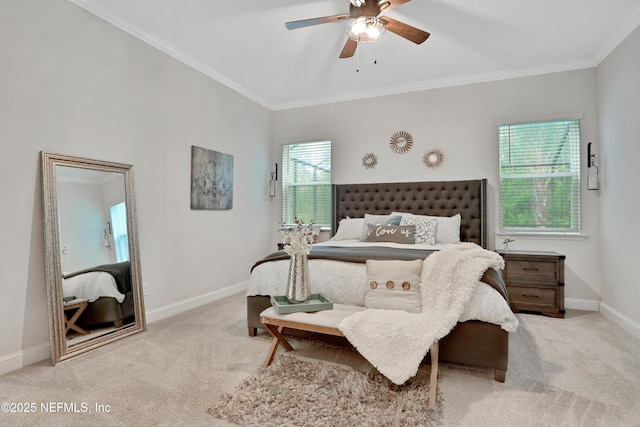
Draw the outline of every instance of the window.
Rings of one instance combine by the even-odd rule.
[[[121,262],[128,261],[129,259],[128,233],[127,232],[127,221],[126,206],[124,202],[111,206],[110,213],[114,243],[116,254],[116,261]]]
[[[581,227],[580,162],[580,119],[521,124],[504,125],[499,127],[500,203],[500,227],[502,231],[579,232]]]
[[[316,225],[327,226],[331,225],[331,141],[314,142],[287,144],[282,146],[282,224],[294,224],[295,217],[307,223],[313,220]]]

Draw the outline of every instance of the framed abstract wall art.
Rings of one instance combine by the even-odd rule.
[[[191,155],[191,208],[199,210],[227,210],[232,209],[233,203],[233,156],[231,155],[203,148],[192,146]]]

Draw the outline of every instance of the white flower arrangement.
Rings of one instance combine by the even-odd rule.
[[[283,238],[284,248],[285,252],[289,255],[307,255],[310,253],[312,245],[318,236],[314,234],[313,224],[315,223],[311,220],[309,224],[305,224],[302,220],[295,218],[295,226],[285,227],[281,227],[281,233]]]
[[[511,243],[512,243],[516,240],[508,236],[503,240],[503,243],[504,251],[508,251],[510,247]]]

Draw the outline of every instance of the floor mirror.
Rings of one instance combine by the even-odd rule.
[[[140,269],[133,172],[132,165],[45,152],[41,152],[45,257],[45,271],[50,321],[51,361],[55,364],[145,330],[146,326]]]

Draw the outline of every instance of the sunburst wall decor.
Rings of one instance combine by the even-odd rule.
[[[389,142],[391,150],[398,154],[403,154],[409,151],[412,147],[413,143],[413,139],[412,135],[405,131],[400,131],[393,134]]]
[[[362,159],[362,165],[366,168],[370,169],[374,168],[377,164],[377,156],[373,153],[367,153]]]
[[[436,168],[440,166],[444,160],[444,153],[439,149],[435,148],[433,149],[427,150],[423,156],[423,161],[424,165],[430,168]]]

